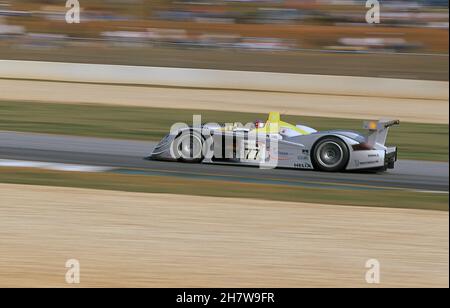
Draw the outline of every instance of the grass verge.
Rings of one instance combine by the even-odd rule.
[[[252,184],[248,183],[236,183],[224,181],[214,181],[178,178],[161,176],[124,175],[105,173],[98,173],[90,174],[74,172],[65,172],[18,168],[0,168],[0,183],[71,187],[149,193],[169,193],[173,194],[207,196],[245,198],[284,201],[359,206],[417,209],[449,211],[448,205],[449,199],[448,194],[440,194],[422,193],[398,190],[376,190],[372,191],[358,190],[334,190],[315,188],[304,188],[285,185]]]
[[[265,119],[267,114],[229,112],[201,110],[188,110],[153,108],[111,106],[99,105],[70,105],[54,103],[24,102],[8,102],[0,101],[0,130],[59,134],[141,140],[159,140],[168,132],[172,124],[177,122],[192,123],[192,114],[201,114],[203,122],[229,123],[234,122],[248,123],[258,119]],[[392,128],[387,143],[399,146],[401,159],[412,159],[436,161],[448,161],[449,135],[449,125],[432,124],[402,123],[399,127]],[[319,130],[336,129],[343,129],[360,130],[362,125],[361,120],[330,118],[293,116],[287,115],[282,117],[286,122],[299,123],[314,127]]]

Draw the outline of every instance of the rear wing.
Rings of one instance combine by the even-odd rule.
[[[401,124],[399,120],[382,120],[378,121],[365,121],[362,128],[369,130],[369,134],[368,136],[367,143],[372,146],[378,144],[384,146],[386,142],[388,133],[390,127]]]

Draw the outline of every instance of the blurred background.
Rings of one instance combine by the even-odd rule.
[[[93,63],[206,68],[348,75],[366,75],[378,77],[448,80],[448,0],[381,1],[381,25],[368,25],[365,20],[367,9],[364,0],[107,0],[81,0],[81,24],[66,24],[65,19],[65,0],[0,0],[0,58]]]
[[[383,267],[382,287],[448,287],[449,217],[448,179],[449,127],[448,70],[449,27],[448,2],[441,0],[381,1],[381,24],[366,24],[366,0],[81,0],[81,24],[66,24],[66,0],[0,0],[0,286],[64,286],[65,260],[75,258],[82,262],[82,286],[139,287],[367,287],[363,267],[368,258],[379,258]],[[326,175],[297,170],[253,170],[228,166],[195,165],[143,160],[175,123],[192,123],[192,114],[200,114],[204,123],[247,123],[266,118],[269,111],[281,111],[286,122],[310,126],[320,130],[338,129],[361,130],[362,119],[400,119],[403,123],[390,132],[387,144],[399,146],[399,163],[395,170],[378,174],[358,172]],[[239,72],[169,69],[156,67],[220,69]],[[300,75],[255,73],[242,74],[246,71],[292,73]],[[80,65],[70,63],[114,64],[118,66]],[[366,76],[378,78],[356,78],[343,76]]]

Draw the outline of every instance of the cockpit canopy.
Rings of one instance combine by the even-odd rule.
[[[263,125],[255,127],[258,132],[269,134],[279,134],[288,137],[292,137],[311,134],[318,131],[308,126],[302,125],[293,125],[289,123],[281,121],[279,112],[270,112],[268,119]]]

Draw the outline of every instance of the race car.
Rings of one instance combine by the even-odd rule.
[[[310,127],[298,124],[294,125],[281,121],[279,112],[271,112],[267,121],[256,121],[250,124],[244,125],[237,123],[223,125],[215,124],[205,124],[186,126],[180,125],[172,127],[170,133],[161,140],[147,159],[167,161],[177,161],[193,163],[252,165],[267,168],[281,168],[310,169],[331,172],[338,172],[348,170],[382,170],[393,169],[397,158],[397,147],[389,147],[385,145],[389,128],[394,125],[400,124],[400,120],[365,121],[363,127],[368,132],[363,134],[355,131],[341,130],[318,131]]]

